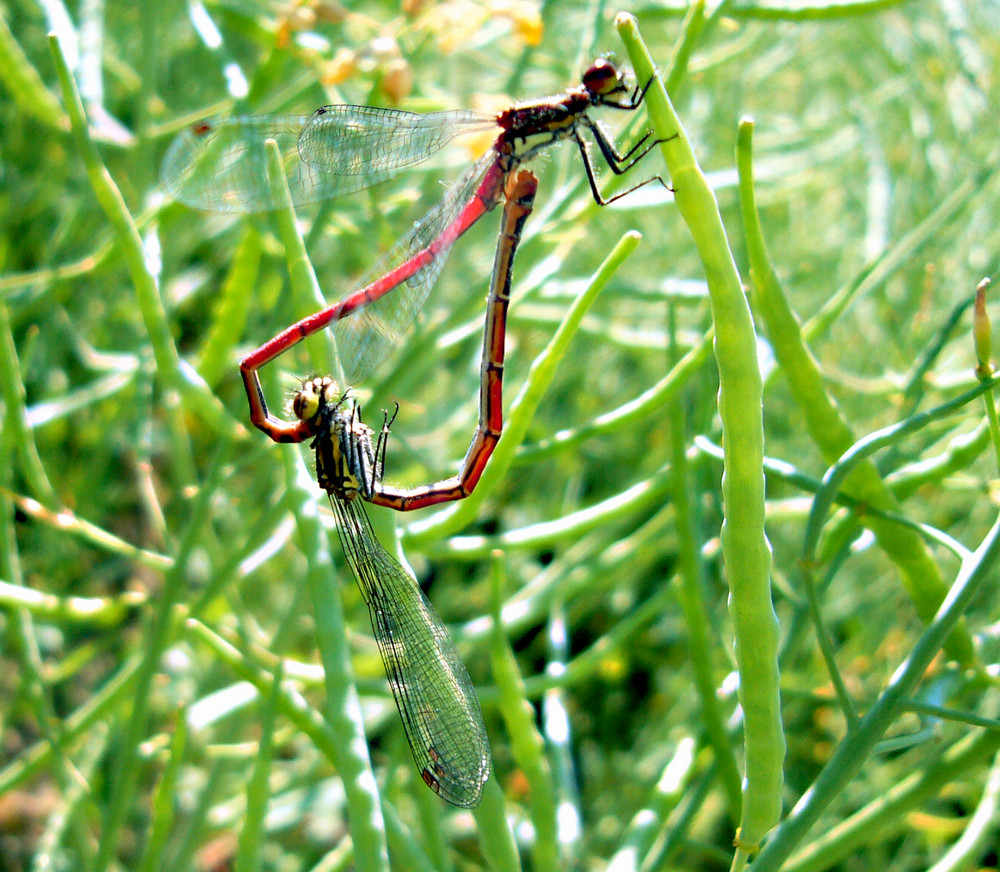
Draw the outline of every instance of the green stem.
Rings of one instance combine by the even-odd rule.
[[[754,872],[777,872],[796,847],[803,842],[809,831],[832,801],[841,795],[846,786],[869,760],[877,743],[905,709],[906,701],[970,604],[994,573],[1000,554],[1000,519],[993,526],[979,547],[962,565],[945,601],[885,690],[856,727],[845,736],[807,792],[754,860]]]
[[[713,648],[707,608],[702,591],[703,582],[701,554],[690,494],[690,467],[686,453],[685,426],[687,422],[683,403],[676,399],[668,406],[673,470],[672,504],[676,515],[678,573],[680,577],[679,600],[683,612],[689,638],[689,655],[702,708],[701,718],[716,761],[721,784],[725,794],[731,819],[735,822],[739,821],[741,804],[741,780],[719,701],[714,670]],[[676,330],[670,329],[672,345]]]
[[[297,525],[301,549],[308,559],[306,579],[313,603],[320,657],[323,664],[327,695],[326,717],[338,739],[334,760],[342,777],[348,806],[358,868],[366,870],[388,869],[388,854],[384,822],[363,728],[357,714],[360,709],[351,663],[345,622],[340,598],[331,569],[329,552],[316,508],[318,488],[295,451],[283,450],[287,494]],[[293,290],[300,300],[322,300],[317,279],[296,222],[287,182],[276,142],[265,143],[268,176],[283,195],[283,205],[275,214],[286,250]]]
[[[84,109],[79,92],[56,37],[50,35],[50,44],[77,148],[98,201],[115,230],[121,250],[131,275],[139,309],[146,327],[156,362],[158,374],[168,389],[176,391],[192,409],[197,409],[199,418],[220,433],[235,437],[246,435],[246,430],[234,421],[226,409],[192,368],[181,361],[172,337],[156,279],[149,270],[141,237],[121,193],[101,159],[91,138]]]
[[[533,867],[537,869],[556,869],[560,867],[557,827],[557,806],[552,771],[545,753],[545,742],[536,725],[534,709],[527,700],[523,681],[504,631],[501,617],[503,578],[502,565],[498,554],[492,564],[491,582],[493,627],[491,650],[494,676],[500,693],[499,708],[508,732],[512,755],[531,787],[531,818],[535,830]]]
[[[737,835],[737,867],[781,817],[782,763],[785,749],[781,722],[778,659],[778,626],[771,600],[770,578],[771,552],[764,530],[762,381],[758,365],[755,330],[711,186],[700,169],[690,143],[662,85],[654,79],[645,101],[674,187],[676,207],[692,234],[706,275],[716,335],[715,354],[719,372],[719,402],[725,455],[723,489],[725,517],[721,535],[735,636],[736,658],[740,676],[739,696],[743,712],[746,761],[741,822]],[[620,15],[616,23],[640,82],[654,77],[654,67],[632,16]]]
[[[755,296],[774,351],[797,404],[804,414],[810,435],[828,463],[834,463],[855,441],[854,433],[827,390],[822,373],[806,342],[806,332],[800,326],[768,257],[757,213],[753,187],[752,148],[753,123],[745,119],[740,126],[737,147],[741,204]],[[926,622],[931,619],[948,590],[934,556],[916,532],[870,515],[861,517],[861,521],[873,532],[881,548],[899,569],[902,583],[919,616]],[[844,484],[845,491],[858,501],[889,512],[898,511],[898,504],[873,463],[857,464]],[[975,657],[970,635],[960,624],[948,645],[948,653],[964,665],[974,662]]]

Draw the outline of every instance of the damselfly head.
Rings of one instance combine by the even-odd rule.
[[[626,89],[624,72],[618,70],[614,63],[607,58],[598,58],[583,74],[582,81],[585,88],[593,97],[606,97]]]
[[[342,401],[344,394],[333,379],[327,376],[306,378],[303,382],[301,388],[294,394],[291,404],[291,408],[296,417],[304,421],[310,420],[317,416],[326,406],[336,406]]]

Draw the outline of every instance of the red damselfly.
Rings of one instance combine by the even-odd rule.
[[[240,364],[248,390],[253,423],[278,441],[292,425],[264,416],[255,371],[306,337],[334,323],[337,359],[333,368],[347,383],[356,384],[386,357],[415,318],[456,239],[502,201],[506,178],[518,165],[558,142],[569,139],[578,146],[594,199],[604,206],[635,189],[609,197],[602,196],[585,134],[592,138],[612,172],[623,174],[660,142],[647,133],[621,154],[601,125],[587,113],[596,106],[631,112],[639,108],[652,81],[630,90],[625,75],[606,59],[598,59],[585,71],[581,84],[557,96],[516,104],[494,116],[459,110],[422,114],[366,106],[333,105],[320,108],[310,116],[250,116],[205,120],[179,136],[168,150],[160,176],[165,190],[191,206],[218,211],[252,212],[275,208],[274,182],[267,173],[264,143],[273,138],[279,146],[294,203],[301,204],[354,192],[392,177],[406,167],[424,161],[461,133],[500,127],[492,147],[464,173],[443,198],[384,257],[351,294],[335,304],[296,323],[246,357]],[[658,175],[635,187],[656,181],[667,186]]]
[[[329,495],[344,551],[369,608],[374,632],[415,763],[425,783],[446,800],[461,807],[477,806],[491,767],[489,743],[472,682],[443,623],[414,580],[380,545],[371,527],[362,501],[401,508],[410,501],[423,505],[459,497],[473,487],[501,433],[504,342],[514,254],[535,196],[537,181],[528,171],[511,178],[491,284],[481,366],[479,425],[468,452],[464,472],[454,479],[405,493],[383,483],[385,453],[391,420],[386,416],[376,441],[372,430],[361,421],[360,407],[329,377],[306,379],[291,405],[315,451],[318,483]]]

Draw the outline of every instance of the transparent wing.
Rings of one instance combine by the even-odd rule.
[[[309,116],[243,116],[204,120],[178,135],[169,147],[162,164],[160,178],[165,191],[186,204],[195,208],[221,212],[260,212],[278,207],[266,166],[265,142],[272,138],[277,142],[294,204],[303,204],[346,193],[344,179],[328,176],[301,161],[298,154],[297,139]]]
[[[341,301],[352,315],[336,321],[333,328],[340,372],[346,384],[358,384],[397,347],[419,312],[445,264],[459,232],[449,233],[466,204],[470,201],[488,168],[497,159],[493,151],[488,151],[448,190],[443,198],[429,211],[382,257],[357,286],[358,290]],[[408,278],[400,284],[386,283],[374,294],[368,294],[363,290],[378,285],[381,279],[425,249],[436,242],[433,254]],[[352,299],[356,294],[367,295],[358,312]]]
[[[358,177],[366,181],[360,187],[365,187],[389,177],[405,167],[422,162],[441,149],[457,135],[479,129],[488,129],[496,126],[495,118],[470,111],[458,110],[420,114],[376,107],[345,105],[329,105],[316,110],[302,129],[298,139],[298,148],[301,159],[312,167],[331,174]]]
[[[470,112],[443,112],[424,115],[370,107],[329,106],[309,116],[242,116],[209,119],[199,122],[177,136],[168,149],[161,167],[161,184],[168,193],[194,208],[223,212],[260,212],[278,206],[266,168],[265,141],[276,140],[294,204],[300,205],[348,194],[389,179],[403,168],[429,158],[457,134],[493,124],[493,120]]]
[[[415,763],[424,781],[446,801],[469,809],[478,805],[491,767],[490,748],[481,712],[470,677],[442,621],[413,578],[378,544],[361,499],[348,500],[329,494],[343,547],[369,608],[373,629]]]

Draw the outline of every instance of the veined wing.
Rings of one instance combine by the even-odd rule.
[[[332,106],[323,108],[310,116],[240,116],[204,119],[178,135],[170,145],[161,167],[161,184],[168,193],[194,208],[223,212],[257,212],[277,208],[276,186],[266,172],[265,141],[276,140],[294,204],[300,205],[348,194],[387,180],[406,167],[428,159],[456,135],[471,129],[485,129],[495,121],[487,116],[461,111],[432,113],[424,115],[372,107]]]
[[[487,130],[497,125],[494,117],[464,110],[452,110],[421,114],[377,107],[338,104],[325,106],[316,110],[303,127],[298,139],[299,156],[310,166],[328,173],[368,179],[375,176],[379,182],[405,167],[422,162],[440,150],[457,135],[478,130]],[[376,182],[367,180],[364,188]]]
[[[460,807],[471,808],[477,806],[491,767],[490,748],[481,712],[470,677],[440,617],[410,575],[380,545],[372,529],[361,498],[347,500],[331,493],[330,498],[343,547],[369,608],[373,629],[415,763],[424,781],[444,799]]]
[[[333,328],[340,376],[345,384],[357,384],[369,374],[401,343],[402,337],[412,324],[446,263],[451,248],[462,231],[455,224],[463,210],[470,202],[489,167],[495,162],[495,154],[489,150],[447,190],[443,198],[422,217],[375,265],[357,285],[358,289],[381,287],[379,291],[362,302],[360,310],[335,322]],[[387,279],[393,271],[426,249],[431,249],[420,266],[400,285]],[[358,306],[351,293],[342,302],[352,310]]]

